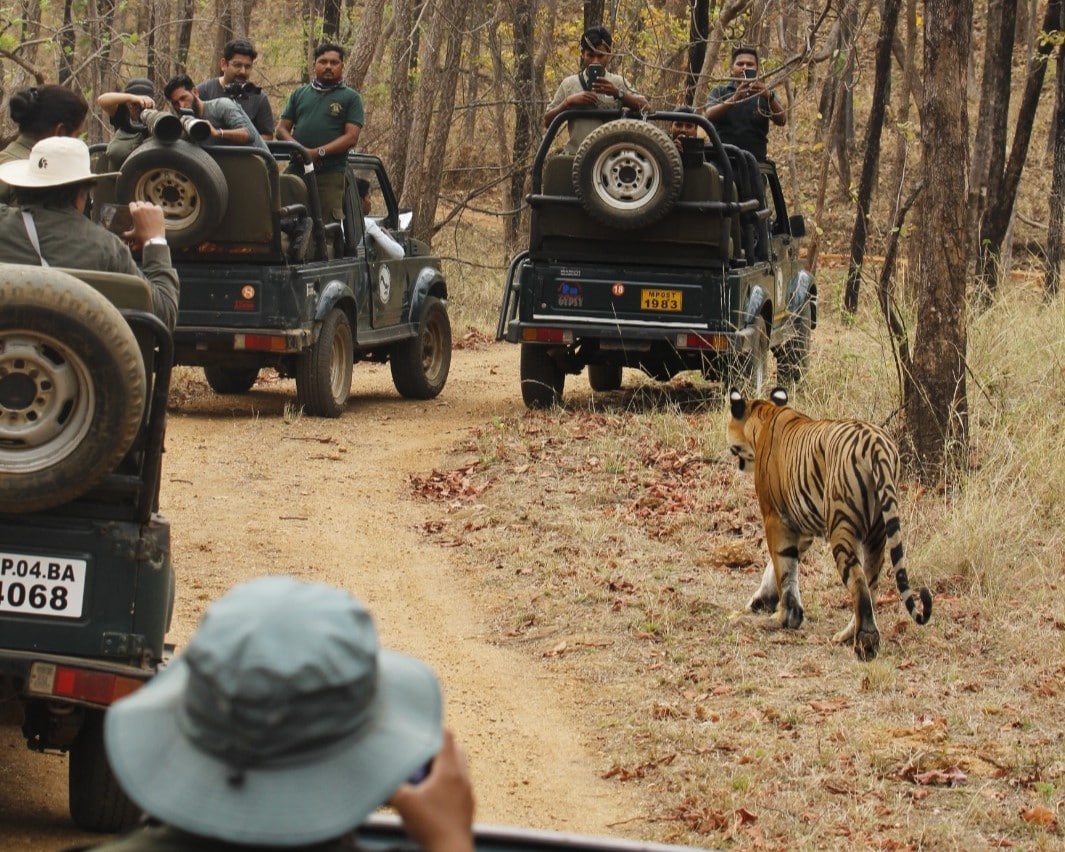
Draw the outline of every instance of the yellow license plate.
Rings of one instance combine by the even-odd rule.
[[[683,291],[660,289],[642,289],[641,294],[641,310],[656,311],[678,312],[682,311]]]

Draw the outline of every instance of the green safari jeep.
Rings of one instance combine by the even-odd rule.
[[[164,644],[174,605],[175,580],[171,562],[169,522],[157,511],[172,350],[170,332],[152,312],[149,285],[137,276],[0,264],[0,453],[0,723],[20,726],[30,750],[69,753],[69,807],[74,822],[87,830],[114,831],[131,825],[140,814],[115,781],[103,753],[102,714],[112,702],[138,688],[162,665],[170,649]]]
[[[529,248],[512,259],[504,286],[496,337],[521,345],[521,391],[527,407],[543,407],[561,401],[566,374],[578,374],[587,366],[591,389],[603,392],[621,387],[623,368],[635,368],[662,382],[685,370],[700,370],[707,379],[747,386],[764,382],[770,352],[775,356],[779,381],[798,381],[806,367],[811,333],[816,324],[816,286],[799,259],[799,240],[805,233],[803,216],[789,216],[775,167],[722,142],[703,116],[665,111],[630,118],[617,111],[568,110],[549,126],[533,164]],[[558,129],[574,116],[602,121],[581,141],[574,155],[551,151]],[[662,126],[673,121],[698,123],[710,141],[689,137],[676,144]]]

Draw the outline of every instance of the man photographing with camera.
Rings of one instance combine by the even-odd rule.
[[[227,97],[233,99],[241,107],[264,140],[274,139],[275,121],[268,97],[248,78],[258,53],[251,42],[245,39],[235,39],[226,43],[219,64],[221,75],[196,86],[200,99],[206,101]]]
[[[703,115],[713,123],[722,142],[735,145],[750,152],[760,161],[766,161],[769,121],[783,127],[788,120],[784,105],[772,90],[768,88],[758,74],[759,62],[756,50],[752,47],[740,46],[733,50],[729,81],[711,89]]]

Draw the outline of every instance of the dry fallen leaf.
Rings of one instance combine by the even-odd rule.
[[[1057,820],[1055,813],[1047,807],[1040,805],[1034,807],[1021,812],[1021,817],[1024,821],[1046,827],[1051,827],[1056,826]]]

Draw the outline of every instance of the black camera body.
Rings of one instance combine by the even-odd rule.
[[[243,82],[234,82],[224,87],[224,93],[229,97],[233,99],[239,99],[246,98],[252,95],[257,95],[261,93],[262,88],[248,81]]]

